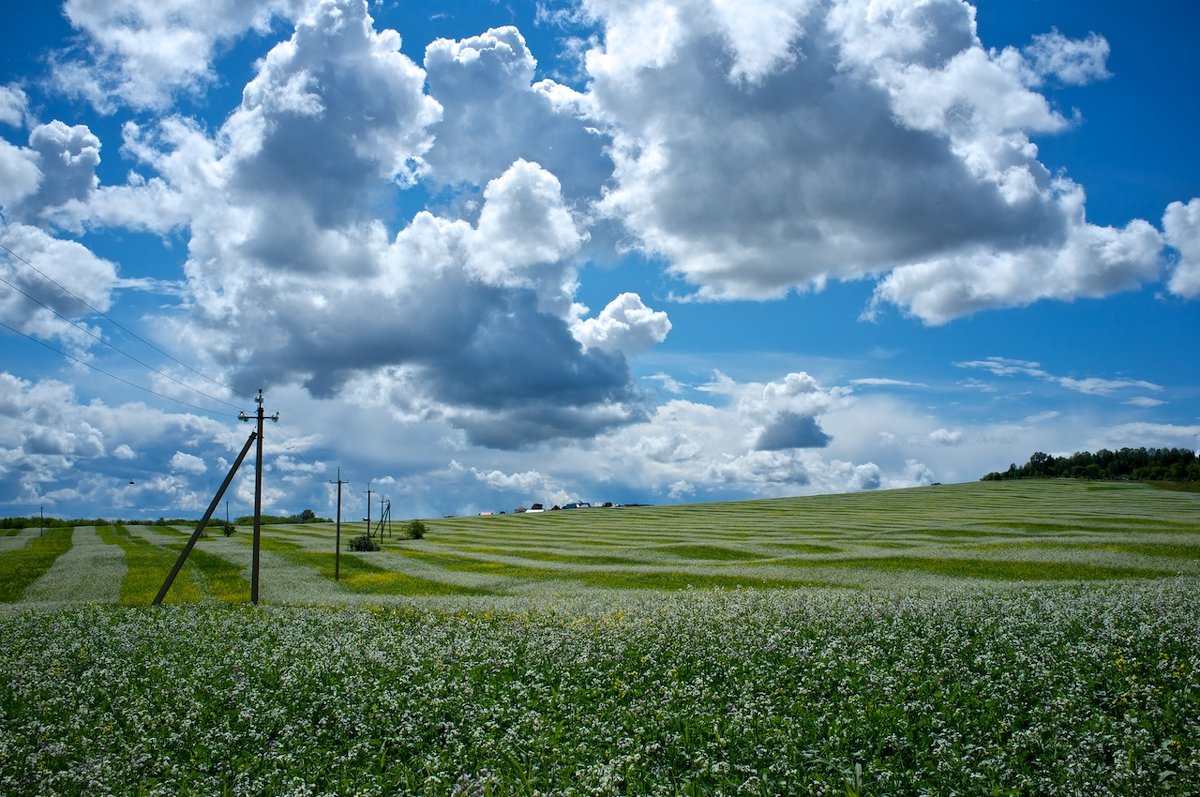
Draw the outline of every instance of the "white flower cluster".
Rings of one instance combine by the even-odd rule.
[[[0,618],[0,792],[11,794],[563,794],[842,794],[859,785],[873,793],[1155,793],[1165,786],[1190,794],[1200,780],[1200,583],[1188,577],[1131,584],[994,590],[748,591],[621,594],[551,600],[497,597],[417,598],[388,609],[259,608],[201,605],[141,609],[94,607],[53,612],[8,611]]]

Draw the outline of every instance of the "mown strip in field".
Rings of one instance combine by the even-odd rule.
[[[125,552],[126,572],[120,588],[120,603],[128,605],[150,605],[179,556],[179,552],[166,547],[155,545],[130,533],[129,529],[122,525],[98,528],[99,534],[105,543],[118,546]],[[164,600],[170,603],[199,601],[203,596],[194,576],[195,571],[185,568],[179,574]]]
[[[27,603],[116,603],[119,599],[120,587],[126,572],[126,564],[123,550],[117,546],[106,544],[97,533],[95,527],[77,526],[72,531],[72,546],[35,582],[26,589],[22,600]]]
[[[20,600],[25,590],[51,568],[57,559],[71,549],[73,528],[54,527],[45,530],[44,534],[29,537],[26,546],[0,553],[0,602],[14,602]]]
[[[456,585],[423,578],[398,571],[383,568],[352,554],[346,554],[341,557],[339,584],[349,591],[365,595],[428,595],[451,594],[488,594],[487,590]],[[324,578],[333,580],[335,569],[335,553],[310,551],[297,543],[263,535],[261,539],[262,550],[275,552],[295,564],[315,570]]]

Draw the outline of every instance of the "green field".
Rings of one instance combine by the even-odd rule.
[[[0,541],[0,794],[879,794],[958,793],[1200,794],[1200,494],[1127,483],[1026,481],[967,484],[861,494],[668,507],[635,507],[428,520],[425,540],[385,539],[381,553],[346,553],[345,545],[363,526],[344,524],[340,580],[335,582],[331,524],[264,527],[260,607],[249,607],[250,533],[204,537],[162,607],[147,607],[191,529],[150,526],[25,530]]]

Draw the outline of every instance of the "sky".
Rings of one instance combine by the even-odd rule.
[[[51,514],[66,517],[199,517],[247,439],[260,388],[270,421],[264,430],[264,512],[332,514],[339,473],[347,519],[389,500],[396,518],[507,511],[536,502],[680,503],[897,488],[975,480],[1036,452],[1200,446],[1200,188],[1195,3],[1049,0],[590,0],[416,3],[369,0],[69,0],[4,5],[0,24],[0,515]],[[233,516],[252,511],[253,467],[247,462],[226,495]]]

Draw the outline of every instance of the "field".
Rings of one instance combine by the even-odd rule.
[[[327,524],[264,528],[260,607],[248,607],[249,530],[201,539],[162,608],[147,608],[191,529],[144,526],[19,531],[0,540],[0,794],[1027,794],[1200,794],[1200,495],[1125,483],[1031,481],[982,483],[863,494],[671,507],[637,507],[430,520],[425,540],[385,539],[382,552],[348,554],[344,546],[362,527],[344,523],[340,581],[334,581],[333,529]]]

